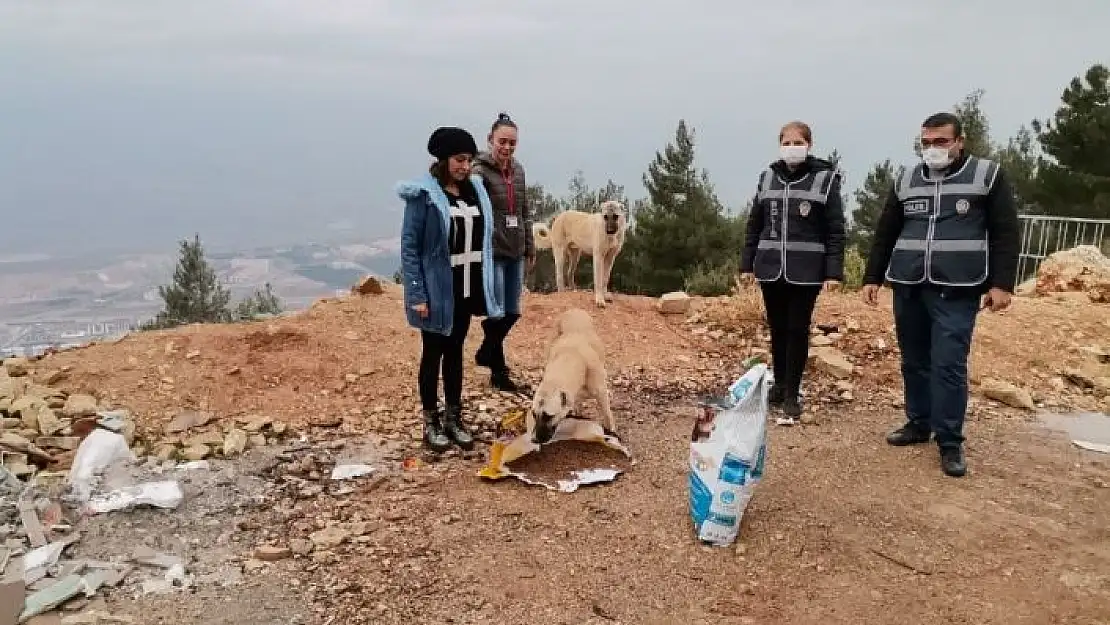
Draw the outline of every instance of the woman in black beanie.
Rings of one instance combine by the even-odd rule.
[[[399,183],[397,193],[405,202],[401,239],[401,259],[406,314],[409,324],[421,331],[422,347],[418,382],[424,420],[424,444],[436,453],[447,450],[453,442],[464,449],[472,449],[474,441],[462,423],[463,348],[472,315],[498,319],[503,317],[503,303],[496,296],[492,250],[493,224],[492,204],[479,177],[470,175],[471,160],[478,151],[473,137],[462,128],[438,128],[428,140],[428,151],[436,160],[425,175],[415,181]],[[439,411],[437,386],[441,368],[446,409]]]

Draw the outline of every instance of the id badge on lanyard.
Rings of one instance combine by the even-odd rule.
[[[505,224],[507,228],[519,228],[519,219],[516,213],[515,198],[515,190],[511,172],[501,171],[506,188],[508,214],[506,214]]]

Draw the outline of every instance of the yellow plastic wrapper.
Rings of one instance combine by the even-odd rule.
[[[570,493],[585,485],[610,482],[634,465],[631,453],[618,437],[606,434],[600,424],[594,421],[576,418],[568,418],[560,422],[551,441],[540,445],[533,442],[527,434],[520,434],[508,441],[498,440],[491,445],[488,463],[477,473],[481,477],[492,480],[514,477],[527,484],[541,486],[556,491]]]

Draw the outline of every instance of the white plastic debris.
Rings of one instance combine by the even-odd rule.
[[[1107,454],[1110,454],[1110,444],[1101,443],[1084,440],[1077,440],[1072,441],[1073,444],[1080,448],[1090,451]]]
[[[124,426],[129,415],[128,411],[124,410],[116,410],[112,411],[105,411],[97,412],[96,415],[98,418],[97,423],[100,427],[109,429],[114,432],[119,432]]]
[[[334,467],[330,477],[333,480],[346,480],[368,475],[374,472],[375,468],[366,464],[341,464]]]
[[[86,502],[91,496],[94,478],[116,462],[124,461],[132,462],[136,459],[123,436],[100,428],[93,430],[80,444],[74,457],[68,479],[79,499]]]
[[[65,547],[68,543],[61,541],[47,544],[32,550],[26,553],[23,558],[24,571],[30,571],[45,566],[51,566],[56,563]]]
[[[180,505],[184,497],[183,492],[178,482],[174,481],[162,481],[158,482],[149,482],[115,490],[96,496],[89,500],[87,507],[89,512],[96,514],[128,509],[136,506],[145,505],[168,509],[173,509]]]
[[[211,470],[211,465],[208,460],[199,460],[197,461],[191,461],[185,462],[175,467],[180,470]]]

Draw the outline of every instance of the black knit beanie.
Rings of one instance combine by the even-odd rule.
[[[428,150],[431,155],[439,160],[443,160],[455,155],[468,154],[472,156],[477,154],[477,145],[471,134],[463,129],[455,127],[440,127],[433,132],[428,141]]]

